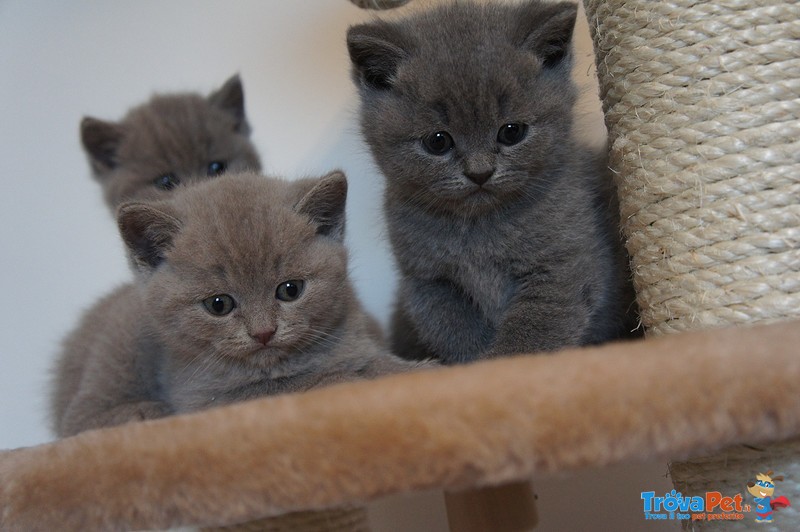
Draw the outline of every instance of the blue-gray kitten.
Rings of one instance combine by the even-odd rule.
[[[80,127],[81,140],[92,170],[93,177],[100,183],[107,204],[113,212],[124,201],[162,199],[169,196],[176,187],[214,178],[228,171],[260,170],[260,159],[250,139],[250,127],[246,118],[243,86],[238,74],[227,80],[221,87],[206,97],[196,93],[156,94],[149,101],[131,109],[120,122],[106,121],[91,117],[83,117]]]
[[[488,357],[602,342],[624,335],[635,321],[626,316],[632,303],[625,256],[619,238],[613,187],[602,158],[577,144],[571,132],[577,90],[570,78],[572,61],[571,43],[577,5],[530,1],[520,4],[449,3],[396,21],[377,21],[351,27],[346,37],[356,83],[360,91],[362,131],[386,180],[385,206],[390,236],[401,277],[392,328],[392,347],[405,358],[436,357],[449,364]]]
[[[51,399],[51,413],[56,434],[64,437],[87,430],[196,410],[267,395],[302,391],[322,385],[377,376],[432,365],[398,359],[384,347],[375,322],[361,307],[349,279],[344,235],[347,182],[341,171],[320,178],[286,182],[250,173],[232,174],[177,190],[166,201],[123,203],[116,219],[138,274],[136,280],[115,290],[90,309],[67,339],[56,364]]]

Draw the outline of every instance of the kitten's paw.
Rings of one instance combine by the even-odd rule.
[[[496,345],[485,351],[478,356],[476,360],[500,358],[503,357],[507,357],[532,352],[531,349],[527,349],[523,348],[510,346]]]
[[[165,403],[154,401],[150,401],[137,404],[135,409],[133,419],[130,421],[140,421],[165,417],[171,414],[171,411]]]

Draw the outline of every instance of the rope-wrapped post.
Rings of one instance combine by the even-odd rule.
[[[795,0],[677,0],[658,2],[643,0],[584,0],[595,48],[600,90],[609,135],[610,163],[619,192],[622,228],[629,254],[642,322],[647,333],[656,335],[687,330],[774,321],[800,316],[800,4]],[[677,487],[692,494],[731,485],[744,494],[746,481],[753,480],[761,463],[788,479],[776,487],[776,496],[794,488],[794,500],[800,501],[800,444],[794,443],[795,453],[771,453],[768,449],[758,451],[759,464],[741,457],[753,455],[753,450],[729,450],[721,460],[707,459],[670,468]],[[783,525],[800,529],[800,514],[793,510],[777,515]],[[704,390],[674,390],[678,393],[700,393]]]
[[[643,325],[652,334],[783,319],[800,315],[800,4],[794,1],[759,0],[585,1],[595,45],[602,98],[610,137],[611,161],[619,190],[623,228],[631,258]]]

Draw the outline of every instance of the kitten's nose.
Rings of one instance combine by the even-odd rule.
[[[484,184],[490,179],[494,172],[494,168],[489,168],[491,169],[476,171],[466,171],[465,176],[470,180],[480,186]]]
[[[250,334],[255,340],[261,344],[266,346],[269,342],[273,336],[275,332],[274,330],[265,330]]]

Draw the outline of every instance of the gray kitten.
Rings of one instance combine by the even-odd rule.
[[[624,335],[633,325],[626,315],[632,301],[626,259],[620,242],[613,186],[601,157],[577,145],[571,130],[577,91],[571,79],[571,43],[576,14],[576,4],[533,1],[516,4],[477,4],[462,2],[444,5],[395,21],[377,21],[351,27],[346,38],[356,83],[360,91],[362,131],[386,180],[385,206],[390,237],[401,278],[392,327],[392,347],[404,358],[435,356],[448,364],[519,352],[542,351],[605,341]]]
[[[123,201],[158,199],[177,186],[218,176],[227,171],[260,170],[260,161],[256,151],[249,139],[250,128],[246,119],[242,84],[238,75],[232,77],[220,88],[207,97],[192,93],[161,95],[155,95],[146,103],[131,109],[120,122],[109,122],[86,116],[81,123],[81,139],[95,179],[101,184],[106,201],[113,213]]]
[[[343,243],[347,184],[343,173],[335,172],[322,178],[287,182],[251,174],[231,175],[177,190],[170,201],[122,204],[117,222],[138,273],[136,281],[116,290],[88,311],[77,329],[68,337],[56,367],[51,409],[55,432],[63,437],[90,429],[199,409],[265,395],[299,391],[320,385],[402,371],[426,365],[402,360],[390,354],[375,333],[375,322],[362,310],[347,275],[347,251]]]

